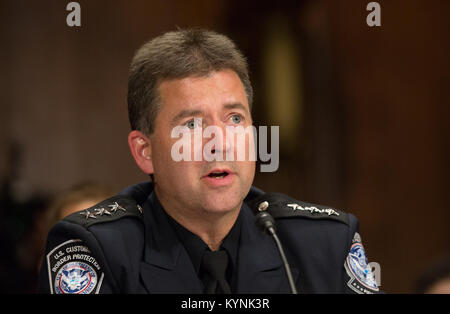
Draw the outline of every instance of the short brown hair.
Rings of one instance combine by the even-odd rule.
[[[160,82],[166,79],[184,78],[190,76],[205,76],[211,72],[226,69],[231,69],[238,75],[244,87],[249,105],[252,105],[253,92],[248,73],[248,66],[245,58],[232,41],[227,37],[212,31],[200,29],[183,29],[165,33],[144,44],[136,53],[131,63],[128,84],[128,109],[130,125],[132,130],[138,130],[146,134],[152,134],[154,130],[154,122],[160,107],[158,88]]]

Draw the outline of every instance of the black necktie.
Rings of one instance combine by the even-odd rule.
[[[228,264],[228,257],[226,251],[221,250],[219,251],[206,251],[203,256],[202,263],[202,270],[209,274],[209,279],[206,285],[205,293],[210,294],[230,294],[231,292],[228,282],[226,280],[226,272]]]

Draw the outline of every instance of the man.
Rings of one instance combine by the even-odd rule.
[[[130,150],[139,168],[152,177],[152,181],[127,188],[118,195],[83,211],[71,215],[56,225],[49,234],[45,259],[40,278],[40,291],[54,293],[290,293],[295,289],[301,293],[372,293],[378,291],[358,233],[358,222],[354,216],[326,207],[300,202],[281,194],[265,194],[252,186],[256,164],[249,154],[255,138],[249,132],[241,142],[217,134],[226,134],[226,129],[237,127],[247,128],[252,125],[250,110],[252,103],[252,90],[244,57],[227,37],[210,31],[193,29],[166,33],[150,41],[138,50],[131,64],[128,97],[129,116],[132,130],[128,138]],[[294,287],[290,286],[285,267],[275,241],[269,234],[261,232],[255,223],[255,215],[259,210],[270,214],[276,219],[276,228],[285,252]],[[215,136],[220,144],[208,145],[209,137],[202,137],[200,145],[195,145],[195,135],[209,127],[215,127]],[[182,160],[173,157],[179,140],[174,130],[182,130],[187,158]],[[248,147],[244,160],[238,160],[236,150],[243,145]],[[231,158],[194,158],[210,156]]]

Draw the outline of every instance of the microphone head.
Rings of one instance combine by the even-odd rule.
[[[271,214],[266,211],[263,211],[256,214],[256,224],[261,231],[265,233],[272,234],[274,233],[276,229],[275,225],[275,221]]]

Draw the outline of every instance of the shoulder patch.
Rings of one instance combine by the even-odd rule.
[[[362,294],[369,294],[378,293],[379,289],[375,278],[372,272],[371,266],[367,259],[361,239],[359,233],[355,233],[349,253],[345,261],[344,265],[346,272],[349,277],[349,280],[347,284],[351,289],[357,293]]]
[[[275,219],[279,218],[300,217],[311,219],[329,219],[338,221],[348,225],[349,221],[348,214],[342,211],[328,207],[299,201],[280,193],[268,193],[254,198],[248,201],[249,206],[256,212],[262,210],[267,210]]]
[[[87,227],[96,224],[114,221],[126,217],[133,217],[142,218],[143,214],[142,207],[132,198],[120,195],[112,197],[101,202],[96,205],[81,211],[76,212],[64,218],[64,220],[68,221]]]
[[[92,255],[89,249],[85,246],[81,240],[77,239],[72,239],[60,244],[54,248],[46,255],[46,259],[48,270],[50,289],[51,294],[98,294],[103,280],[104,275],[99,265],[96,260]]]

